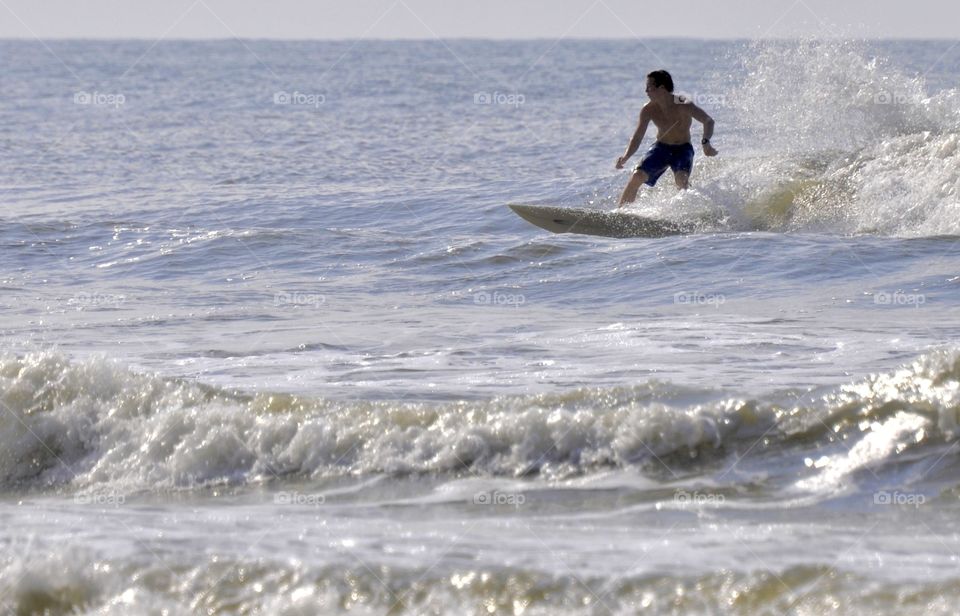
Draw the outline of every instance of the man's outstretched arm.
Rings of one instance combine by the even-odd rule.
[[[618,158],[616,164],[617,169],[623,168],[624,163],[636,152],[645,135],[650,120],[645,107],[641,112],[639,118],[638,126],[623,156]]]
[[[706,156],[713,156],[717,154],[717,150],[709,142],[713,135],[714,127],[714,120],[703,110],[694,104],[692,104],[692,117],[702,123],[703,127],[703,140],[707,142],[703,144],[703,151]]]

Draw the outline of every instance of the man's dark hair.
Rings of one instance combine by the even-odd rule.
[[[673,92],[674,86],[671,75],[665,70],[657,70],[649,73],[647,77],[653,81],[655,87],[663,86],[669,92]]]

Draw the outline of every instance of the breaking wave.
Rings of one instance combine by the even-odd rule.
[[[681,390],[661,381],[614,389],[584,388],[564,393],[439,403],[336,400],[275,393],[248,394],[133,372],[103,357],[74,362],[58,354],[40,353],[4,358],[0,364],[0,483],[4,488],[157,490],[363,474],[461,473],[554,479],[631,466],[655,476],[665,468],[695,473],[732,457],[786,456],[799,448],[808,466],[796,488],[834,490],[859,470],[896,462],[907,450],[921,457],[955,438],[960,397],[960,354],[939,350],[899,370],[857,381],[822,394],[788,392],[773,399],[750,400]]]

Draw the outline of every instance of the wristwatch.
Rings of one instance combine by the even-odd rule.
[[[704,138],[702,139],[701,140],[701,145],[706,145],[710,143],[710,140],[705,138]]]

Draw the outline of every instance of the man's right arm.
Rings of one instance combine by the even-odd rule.
[[[650,119],[645,106],[640,113],[638,126],[623,156],[617,159],[616,168],[621,169],[626,161],[637,151],[645,135]]]

